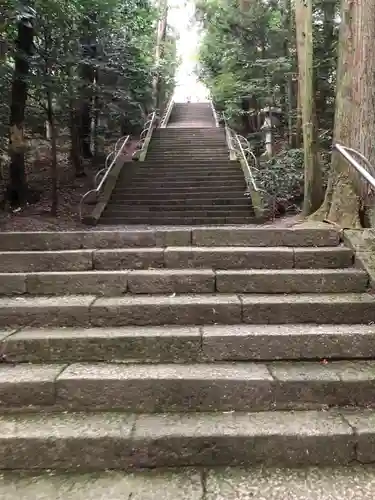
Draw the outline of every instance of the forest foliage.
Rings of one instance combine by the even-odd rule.
[[[84,175],[84,165],[86,160],[102,162],[107,143],[122,135],[139,133],[147,115],[155,106],[155,97],[153,93],[153,82],[156,76],[160,80],[158,102],[165,103],[172,93],[177,62],[176,51],[176,33],[169,26],[164,42],[163,59],[157,64],[155,58],[157,27],[160,11],[152,0],[21,0],[5,0],[5,13],[0,16],[0,152],[2,180],[10,178],[14,172],[14,150],[17,145],[17,154],[26,152],[26,161],[32,138],[46,138],[46,121],[50,126],[48,136],[54,135],[64,147],[70,143],[72,168],[79,175]],[[29,51],[25,49],[25,39],[28,35],[32,38]],[[24,124],[20,113],[22,99],[26,100],[24,112]],[[14,118],[23,132],[14,134]],[[27,87],[25,97],[21,95],[23,85]],[[15,199],[16,204],[26,201]],[[22,62],[28,65],[26,72]]]
[[[264,117],[262,110],[269,108],[280,110],[280,126],[275,130],[274,139],[275,158],[261,160],[261,170],[255,173],[259,184],[269,193],[280,199],[281,204],[293,206],[303,198],[303,156],[297,152],[302,146],[302,129],[298,83],[299,79],[294,1],[288,0],[241,1],[237,0],[196,0],[196,17],[201,27],[201,41],[198,64],[198,77],[208,88],[217,108],[224,113],[230,126],[247,137],[258,157],[264,150],[264,134],[261,129]],[[324,172],[328,170],[334,122],[340,2],[336,0],[313,0],[313,49],[314,53],[313,84],[317,122],[317,137]]]

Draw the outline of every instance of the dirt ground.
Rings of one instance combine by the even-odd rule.
[[[79,207],[82,196],[88,191],[94,187],[95,174],[102,168],[101,164],[94,166],[89,161],[85,166],[86,177],[76,178],[72,167],[69,161],[68,151],[61,150],[58,157],[59,163],[59,204],[57,217],[52,216],[50,212],[51,199],[50,159],[47,144],[41,143],[37,151],[27,165],[27,178],[31,188],[40,191],[41,197],[37,203],[20,209],[12,210],[0,210],[0,231],[69,231],[91,229],[81,223],[79,216]],[[125,161],[130,162],[138,140],[133,140],[129,145]]]

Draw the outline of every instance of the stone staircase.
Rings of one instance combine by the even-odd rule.
[[[164,467],[273,464],[286,465],[372,463],[375,459],[374,393],[375,385],[375,303],[366,271],[357,264],[352,249],[344,247],[336,230],[322,228],[270,229],[262,228],[198,227],[191,229],[165,229],[68,233],[3,233],[0,237],[0,313],[2,354],[5,362],[0,365],[0,470],[70,469],[76,471]]]
[[[210,103],[197,104],[175,104],[173,109],[168,127],[154,130],[145,161],[134,163],[122,170],[105,211],[100,220],[102,224],[189,225],[242,224],[256,222],[250,198],[244,195],[246,188],[243,172],[239,161],[230,161],[224,130],[216,127]]]
[[[175,103],[168,123],[168,127],[173,128],[187,128],[191,127],[196,128],[215,127],[215,121],[210,103]]]

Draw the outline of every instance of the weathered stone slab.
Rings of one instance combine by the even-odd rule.
[[[73,249],[78,249],[82,248],[82,240],[83,232],[7,232],[5,233],[0,233],[0,249],[3,251],[23,251],[26,247],[29,251],[33,250],[38,251],[44,251]]]
[[[366,272],[356,269],[325,270],[295,269],[293,270],[228,270],[216,272],[216,287],[218,292],[231,293],[265,293],[270,294],[285,293],[329,293],[362,292],[366,291],[368,283],[368,277]]]
[[[191,500],[202,500],[203,494],[202,476],[200,472],[192,469],[181,469],[177,470],[147,470],[130,473],[122,471],[105,471],[88,473],[62,472],[44,473],[7,472],[0,474],[0,496],[2,500],[28,500],[33,499],[46,500],[158,500],[162,498],[166,500],[175,500],[179,498]]]
[[[159,296],[128,296],[121,298],[99,298],[91,308],[91,321],[94,326],[161,325],[172,324],[182,325],[219,323],[228,324],[235,324],[241,322],[241,305],[237,296],[224,295],[203,295]]]
[[[26,293],[26,273],[16,273],[18,274],[10,273],[0,273],[0,295],[17,295]]]
[[[362,463],[373,463],[375,460],[375,410],[360,410],[352,411],[348,410],[342,412],[345,419],[353,429],[355,433],[357,442],[356,453],[356,459]]]
[[[124,365],[109,364],[71,365],[59,377],[57,383],[57,395],[60,404],[74,410],[86,409],[93,410],[121,409],[125,411],[150,413],[157,412],[196,411],[223,411],[238,410],[249,411],[271,409],[273,401],[271,394],[274,380],[264,364],[192,364]]]
[[[61,414],[27,414],[15,417],[11,415],[0,417],[0,427],[2,431],[0,438],[0,469],[56,469],[87,470],[122,469],[132,465],[131,452],[131,435],[134,419],[133,415],[113,413],[96,414],[82,413],[65,413]]]
[[[294,261],[294,254],[293,249],[285,248],[265,248],[229,247],[206,248],[188,247],[170,247],[165,250],[165,267],[170,268],[203,268],[226,269],[275,268],[279,269],[292,268]]]
[[[350,405],[356,404],[356,398],[352,393],[348,393],[345,381],[340,378],[340,363],[329,363],[327,366],[317,362],[276,362],[267,365],[270,372],[277,382],[275,385],[276,389],[274,402],[276,409],[281,409],[285,408],[294,409],[303,408],[307,409],[315,407],[326,407]]]
[[[369,294],[318,294],[312,295],[303,294],[299,295],[252,295],[242,296],[243,312],[243,322],[247,323],[262,324],[305,323],[330,324],[350,324],[371,323],[375,322],[375,297]]]
[[[85,272],[67,272],[63,273],[59,272],[34,273],[27,276],[27,293],[31,294],[48,295],[67,295],[90,294],[109,296],[114,295],[121,295],[127,292],[127,281],[128,271],[87,271]]]
[[[56,399],[55,386],[55,380],[63,369],[65,365],[32,365],[26,364],[12,365],[4,364],[0,366],[0,408],[15,407],[26,407],[36,405],[40,405],[45,406],[54,404]]]
[[[94,230],[66,232],[14,232],[0,233],[0,250],[5,251],[23,251],[26,247],[29,251],[76,250],[85,248],[90,249],[136,247],[149,247],[156,246],[156,233],[154,229],[149,230],[141,229],[139,230],[120,230],[122,231],[110,230],[105,231],[99,230]]]
[[[107,231],[87,231],[83,233],[82,244],[84,248],[102,249],[131,248],[156,247],[156,234],[155,230],[139,229],[141,230]]]
[[[191,229],[166,229],[164,230],[156,230],[156,246],[164,247],[173,246],[173,247],[178,246],[187,246],[191,245]]]
[[[373,229],[365,229],[363,230],[344,230],[344,242],[355,251],[355,263],[357,267],[365,269],[369,276],[370,287],[373,289],[375,285],[375,234]]]
[[[253,360],[302,359],[342,359],[371,358],[375,357],[375,325],[319,325],[315,324],[297,325],[264,325],[204,326],[202,342],[204,355],[209,359],[218,360]]]
[[[142,269],[155,268],[160,268],[164,266],[164,251],[160,248],[137,249],[133,249],[110,250],[100,250],[94,252],[94,268],[98,270]]]
[[[151,294],[166,293],[215,293],[215,275],[213,271],[209,270],[177,270],[163,269],[161,270],[143,270],[130,272],[128,279],[129,292],[137,294],[143,294],[147,293]]]
[[[92,269],[92,251],[88,250],[70,250],[66,251],[40,252],[34,251],[4,252],[0,253],[0,272],[8,273],[25,272],[34,272],[54,270],[57,271],[66,271],[70,270],[75,271]]]
[[[10,359],[17,361],[42,362],[56,362],[61,360],[74,362],[83,361],[121,361],[125,360],[163,362],[181,362],[191,360],[196,360],[200,352],[201,336],[199,328],[191,327],[166,326],[162,327],[97,328],[79,329],[81,328],[37,329],[26,328],[14,334],[6,340],[6,351]]]
[[[192,241],[193,245],[202,246],[239,246],[260,247],[291,246],[314,247],[335,246],[339,244],[340,238],[339,232],[334,229],[324,228],[246,228],[224,227],[226,228],[201,228],[193,229],[192,234]]]
[[[374,468],[369,466],[361,466],[352,464],[348,466],[288,468],[265,468],[261,467],[213,469],[208,471],[206,478],[206,493],[205,500],[246,500],[253,499],[282,500],[290,499],[297,500],[372,500],[375,496],[375,475]]]
[[[0,298],[0,327],[21,326],[31,325],[36,326],[47,326],[51,325],[60,326],[88,326],[89,322],[89,307],[96,297],[84,295],[86,296],[70,296],[48,297],[43,296],[33,297]]]
[[[353,264],[354,256],[353,251],[349,248],[339,246],[335,248],[295,248],[294,267],[299,268],[306,269],[313,268],[311,269],[324,268],[340,268],[351,267]]]
[[[140,416],[136,422],[133,445],[134,455],[134,465],[141,467],[200,465],[254,464],[258,463],[284,465],[331,464],[346,464],[353,460],[355,448],[355,438],[349,425],[337,414],[328,412],[302,412],[268,412],[243,414],[231,413],[224,414],[160,415]]]

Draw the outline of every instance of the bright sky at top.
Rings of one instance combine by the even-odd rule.
[[[177,47],[178,54],[181,60],[181,64],[177,72],[176,81],[175,100],[179,102],[185,101],[189,98],[193,101],[197,101],[208,100],[207,91],[204,87],[198,80],[194,72],[197,60],[199,37],[198,31],[192,22],[194,14],[194,0],[168,0],[169,8],[169,16],[168,18],[169,24],[175,28],[179,36]]]

